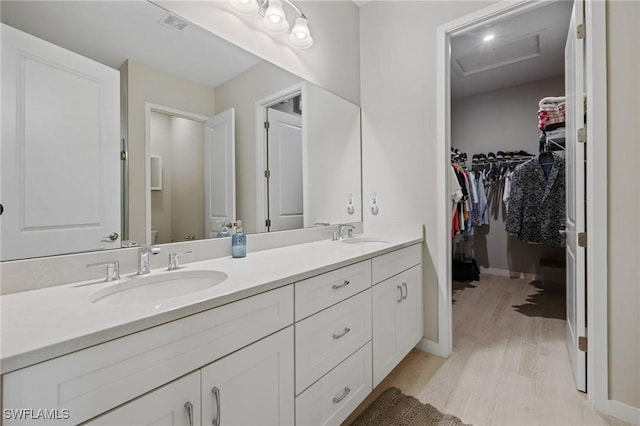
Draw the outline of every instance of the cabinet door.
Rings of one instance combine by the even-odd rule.
[[[201,424],[200,414],[201,410],[200,401],[200,372],[194,372],[130,402],[85,424],[93,426],[143,425],[166,426],[195,426]]]
[[[399,283],[393,279],[389,279],[373,287],[372,291],[373,333],[372,339],[373,347],[373,387],[377,386],[382,380],[396,365],[396,344],[397,314],[398,306],[402,301],[402,288]]]
[[[401,287],[402,293],[402,301],[398,305],[397,313],[398,317],[397,322],[396,343],[398,362],[419,342],[422,337],[423,331],[423,315],[422,284],[422,273],[421,266],[416,266],[398,275],[395,281]]]
[[[119,71],[2,24],[2,112],[1,129],[2,133],[0,179],[4,211],[1,224],[1,260],[8,260],[116,248],[120,248],[120,122]]]
[[[289,327],[201,369],[202,379],[202,424],[219,426],[240,425],[260,425],[264,426],[294,423],[293,327]]]

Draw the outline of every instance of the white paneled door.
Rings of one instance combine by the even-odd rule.
[[[204,142],[205,146],[205,234],[207,238],[214,238],[219,228],[219,223],[223,221],[227,223],[235,221],[235,201],[236,197],[235,188],[235,110],[231,108],[211,118],[205,122]]]
[[[121,226],[120,199],[120,92],[118,71],[2,24],[2,111],[1,192],[4,211],[0,218],[2,238],[1,260],[24,258],[120,247]]]
[[[586,337],[586,260],[584,244],[580,244],[580,235],[585,232],[585,157],[584,144],[579,139],[578,134],[585,130],[584,83],[584,39],[578,36],[578,26],[583,24],[583,0],[575,0],[565,50],[566,135],[566,184],[567,206],[566,213],[567,301],[567,343],[577,388],[582,391],[587,391],[586,374],[586,353],[579,343],[580,337]]]
[[[267,174],[268,218],[270,220],[269,231],[276,231],[303,228],[303,206],[302,123],[301,116],[284,112],[268,107],[267,114],[269,124],[267,153],[268,170]]]

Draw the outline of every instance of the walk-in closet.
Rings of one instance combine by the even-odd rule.
[[[557,1],[497,23],[468,30],[451,38],[451,143],[449,191],[451,195],[451,213],[453,313],[453,353],[461,347],[473,356],[497,347],[504,349],[500,356],[507,359],[512,355],[518,359],[515,369],[504,376],[526,378],[526,385],[534,388],[539,375],[551,368],[549,360],[539,357],[542,348],[551,348],[564,363],[553,365],[554,372],[568,381],[567,389],[575,388],[565,339],[566,319],[566,207],[565,120],[566,109],[565,86],[565,48],[572,10],[572,2]],[[496,362],[495,368],[507,370],[514,367],[505,362]]]

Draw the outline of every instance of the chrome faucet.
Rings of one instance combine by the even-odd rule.
[[[169,256],[169,264],[167,270],[170,271],[181,269],[182,267],[179,262],[179,256],[186,254],[192,253],[191,249],[190,251],[186,251],[174,253],[170,253]]]
[[[339,224],[338,227],[338,239],[341,240],[347,238],[352,238],[353,236],[353,231],[355,228],[355,226],[351,224]],[[345,229],[347,229],[347,237],[345,237],[343,231]]]
[[[145,275],[150,273],[150,260],[149,258],[152,253],[154,255],[160,253],[160,248],[152,246],[140,246],[138,253],[138,270],[137,275]]]

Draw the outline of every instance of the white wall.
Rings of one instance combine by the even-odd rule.
[[[256,102],[261,99],[302,82],[301,78],[294,75],[264,60],[252,68],[215,88],[216,104],[216,115],[232,107],[235,108],[236,133],[236,216],[243,221],[244,233],[257,233],[256,177],[256,143],[255,114]]]
[[[250,17],[238,15],[232,11],[227,1],[218,0],[209,2],[195,1],[154,0],[154,2],[171,11],[262,58],[267,60],[311,82],[327,89],[357,104],[360,100],[360,75],[358,25],[358,7],[351,1],[301,1],[299,5],[309,20],[309,27],[314,39],[314,45],[305,51],[291,47],[286,40],[286,35],[272,35],[266,32],[258,15]]]
[[[127,83],[128,103],[127,107],[129,154],[129,239],[139,242],[146,242],[146,198],[145,177],[147,172],[145,165],[145,103],[151,103],[199,115],[210,116],[214,115],[214,89],[161,71],[138,62],[130,60],[120,70],[127,73]]]
[[[537,114],[539,99],[548,96],[564,96],[564,75],[525,84],[451,100],[451,145],[468,154],[470,161],[473,154],[503,151],[511,151],[524,150],[532,154],[538,154],[538,140],[540,133]],[[505,230],[506,214],[502,201],[493,209],[492,207],[490,225],[476,228],[473,247],[475,259],[481,267],[526,274],[540,274],[539,261],[542,258],[565,260],[565,249],[541,245],[528,244],[513,236],[509,236]],[[501,201],[502,193],[501,189],[498,195]]]
[[[640,49],[636,41],[640,39],[640,3],[609,1],[607,5],[608,91],[608,171],[609,175],[608,186],[609,204],[608,208],[609,256],[608,260],[609,290],[609,398],[637,408],[637,417],[640,421],[640,330],[640,194],[637,176],[640,165],[640,82]]]
[[[378,1],[367,4],[360,9],[362,130],[363,146],[363,202],[366,207],[373,192],[379,195],[379,214],[374,216],[368,208],[364,209],[364,223],[423,223],[426,231],[426,248],[424,252],[424,309],[425,313],[424,334],[427,339],[438,342],[438,292],[437,273],[434,266],[444,253],[437,253],[437,188],[436,103],[436,31],[438,26],[488,5],[485,1],[430,1],[426,2]]]

